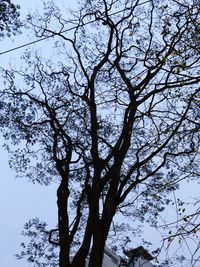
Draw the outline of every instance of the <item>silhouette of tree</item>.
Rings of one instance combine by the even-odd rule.
[[[198,84],[200,80],[199,69],[199,54],[190,41],[200,31],[197,27],[199,3],[173,0],[164,1],[152,0],[147,1],[133,0],[99,0],[89,1],[85,0],[80,3],[79,9],[66,16],[59,12],[58,8],[47,3],[43,15],[30,15],[28,19],[38,37],[54,36],[59,38],[54,49],[59,54],[52,60],[46,60],[38,53],[32,54],[28,52],[23,56],[27,65],[18,70],[4,71],[6,80],[5,89],[1,91],[1,126],[4,136],[11,144],[8,148],[11,154],[10,164],[18,173],[23,175],[33,182],[47,185],[54,180],[59,181],[57,193],[58,219],[58,228],[49,231],[44,226],[40,232],[42,239],[59,248],[59,266],[83,267],[90,251],[89,266],[101,267],[105,243],[113,231],[126,234],[125,243],[130,241],[129,231],[132,232],[136,221],[145,222],[156,225],[158,215],[169,202],[169,192],[177,190],[179,181],[185,178],[186,171],[190,180],[199,168],[199,104],[200,92]],[[45,261],[40,265],[36,250],[28,248],[24,245],[25,249],[21,255],[39,266],[51,266],[49,260]],[[30,228],[41,223],[35,219],[29,223]],[[44,250],[41,244],[38,251]],[[44,238],[43,233],[49,236]]]

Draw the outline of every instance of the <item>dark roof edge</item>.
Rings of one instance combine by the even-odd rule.
[[[145,250],[143,246],[139,246],[138,248],[132,249],[128,251],[125,252],[125,255],[131,258],[140,257],[138,256],[143,256],[146,260],[150,261],[154,259],[154,258],[146,249]]]

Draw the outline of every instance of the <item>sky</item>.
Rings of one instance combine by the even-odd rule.
[[[23,263],[15,258],[13,254],[19,253],[20,249],[19,244],[23,241],[23,237],[20,234],[25,223],[32,218],[37,217],[52,224],[54,227],[56,220],[56,204],[55,200],[56,196],[56,187],[54,186],[45,187],[45,186],[34,185],[24,180],[15,179],[15,173],[10,170],[8,164],[8,156],[1,146],[0,151],[1,158],[0,163],[0,186],[1,190],[0,203],[0,212],[1,216],[0,223],[0,267],[17,267],[30,266],[25,263]],[[0,138],[1,144],[4,141]]]
[[[1,158],[0,163],[0,186],[1,190],[0,199],[0,212],[1,216],[0,223],[0,267],[29,267],[33,266],[24,261],[18,260],[13,255],[20,252],[20,244],[23,240],[20,234],[23,228],[23,226],[30,218],[38,217],[47,222],[50,227],[54,227],[56,223],[57,212],[56,203],[56,184],[46,187],[47,186],[34,185],[24,179],[16,179],[14,171],[11,171],[8,164],[9,156],[2,146],[4,142],[3,138],[0,136],[0,154]],[[2,40],[0,46],[0,53],[6,50],[33,40],[29,38],[27,32],[25,31],[20,35],[7,39]],[[4,67],[8,67],[10,63],[17,65],[21,56],[25,50],[24,48],[1,56],[0,65]],[[21,18],[23,19],[28,12],[33,10],[36,8],[40,9],[43,2],[39,0],[29,1],[18,0],[12,2],[20,4],[21,8]],[[177,194],[189,201],[194,197],[198,195],[198,185],[184,183],[180,190]],[[145,236],[149,241],[153,241],[159,244],[159,234],[151,229],[145,227]],[[133,246],[140,245],[140,239],[133,241]],[[57,0],[56,3],[62,3],[62,0]],[[33,48],[38,48],[35,44]]]

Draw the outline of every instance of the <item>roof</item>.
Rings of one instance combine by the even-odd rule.
[[[131,258],[140,257],[138,256],[143,256],[146,260],[150,261],[154,259],[152,255],[146,250],[145,251],[144,247],[140,246],[138,248],[132,249],[128,251],[125,252],[125,255]]]

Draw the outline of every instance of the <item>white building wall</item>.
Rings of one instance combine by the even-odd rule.
[[[102,267],[118,267],[120,263],[120,257],[113,253],[114,252],[107,247],[105,247],[105,249],[103,261]],[[88,261],[90,260],[86,260],[86,267],[88,267]]]
[[[147,260],[142,257],[140,257],[138,258],[132,261],[134,262],[130,263],[129,267],[152,267],[156,266],[154,265]]]
[[[103,263],[102,267],[117,267],[117,266],[108,256],[104,255],[103,262]]]

